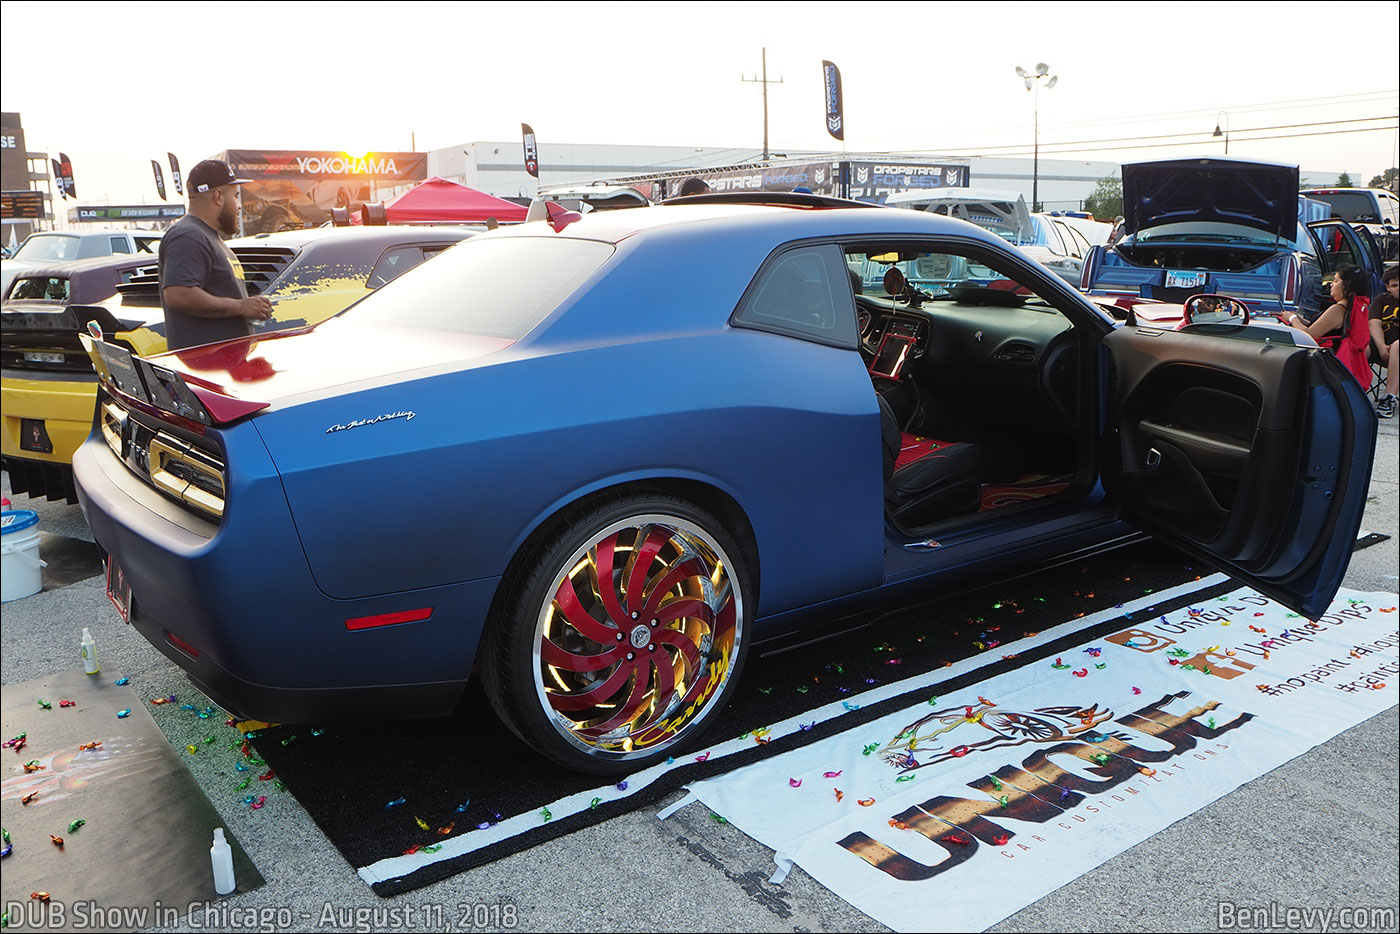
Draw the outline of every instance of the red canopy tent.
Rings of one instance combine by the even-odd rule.
[[[500,222],[524,222],[527,211],[525,207],[487,194],[458,183],[438,177],[431,177],[386,204],[387,222],[392,224],[456,223],[483,222],[492,216]]]

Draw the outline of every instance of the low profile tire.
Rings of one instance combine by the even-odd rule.
[[[624,775],[673,755],[711,725],[728,701],[746,658],[752,602],[752,579],[734,540],[715,518],[692,503],[660,493],[619,495],[566,517],[563,528],[525,554],[503,581],[496,614],[484,639],[480,670],[487,697],[508,727],[539,753],[572,770],[603,775]]]

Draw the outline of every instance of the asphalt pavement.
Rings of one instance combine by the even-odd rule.
[[[774,869],[772,852],[694,803],[663,822],[648,807],[391,899],[380,899],[365,885],[288,792],[273,797],[266,808],[252,812],[227,793],[226,761],[215,757],[185,756],[188,767],[267,880],[265,886],[227,900],[235,915],[185,916],[179,926],[143,928],[154,932],[229,929],[293,930],[856,931],[887,930],[796,869],[779,886],[766,882]],[[1214,802],[994,926],[991,931],[1211,931],[1221,929],[1222,905],[1273,910],[1282,919],[1288,909],[1395,908],[1400,901],[1400,795],[1397,709],[1393,707]],[[118,619],[99,576],[5,605],[0,633],[0,677],[6,685],[77,667],[81,627],[89,626],[99,646],[104,672],[122,671],[147,696],[195,694],[179,670]],[[1397,592],[1397,425],[1382,420],[1364,527],[1393,538],[1354,554],[1344,584],[1355,590]],[[16,497],[16,507],[37,509],[45,532],[92,540],[78,508]],[[157,717],[176,751],[201,738],[188,718]],[[470,737],[443,737],[443,742],[472,742]],[[659,806],[681,799],[678,791]]]

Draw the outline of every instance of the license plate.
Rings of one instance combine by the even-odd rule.
[[[1166,271],[1165,288],[1197,288],[1205,285],[1207,281],[1207,276],[1205,272],[1185,271]]]
[[[107,582],[107,596],[116,608],[124,622],[129,623],[132,600],[131,588],[124,572],[113,558],[109,556],[107,560],[106,576]]]
[[[26,362],[60,364],[65,361],[65,356],[60,353],[36,352],[24,352],[23,357]]]

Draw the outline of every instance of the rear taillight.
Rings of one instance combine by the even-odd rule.
[[[225,490],[222,464],[204,452],[196,450],[169,435],[159,434],[151,442],[147,451],[151,482],[159,489],[184,503],[216,517],[222,517],[225,503]]]
[[[1300,264],[1296,256],[1291,255],[1288,259],[1288,264],[1283,277],[1283,289],[1281,299],[1282,304],[1287,305],[1294,304],[1300,288],[1301,272]]]

